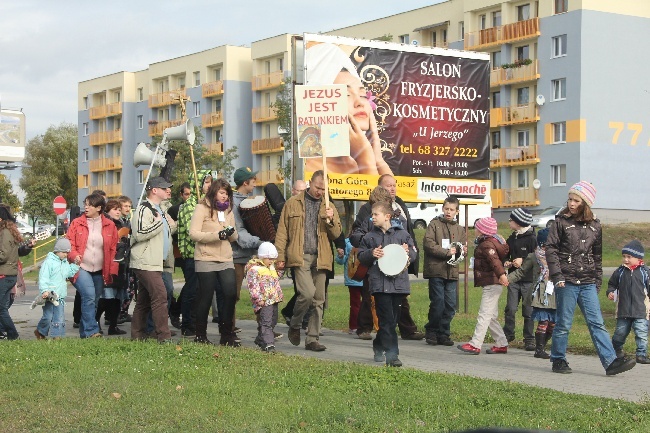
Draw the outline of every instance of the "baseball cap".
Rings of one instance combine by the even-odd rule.
[[[255,177],[258,171],[253,171],[247,167],[241,167],[236,170],[234,174],[233,179],[236,185],[240,186],[246,181]]]
[[[170,182],[169,182],[162,177],[156,177],[149,179],[146,189],[149,190],[155,188],[165,189],[166,188],[170,188],[174,185]]]

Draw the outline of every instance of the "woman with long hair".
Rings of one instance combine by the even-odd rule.
[[[194,341],[198,343],[211,343],[207,338],[207,320],[213,296],[216,290],[219,301],[219,318],[220,344],[236,347],[240,346],[240,341],[236,336],[232,326],[237,293],[235,285],[235,272],[232,249],[230,243],[237,239],[234,215],[232,211],[233,192],[229,183],[223,177],[213,181],[204,199],[197,204],[190,223],[189,233],[191,240],[195,242],[195,252],[194,256],[198,285],[193,307],[195,318],[196,335]]]
[[[26,255],[30,252],[34,242],[27,245],[20,245],[23,240],[15,224],[15,220],[8,207],[0,204],[0,339],[5,339],[14,340],[20,338],[8,310],[11,304],[11,292],[17,281],[18,269],[18,257]]]
[[[81,296],[81,319],[79,325],[80,338],[102,337],[95,317],[97,305],[105,286],[110,286],[118,270],[118,263],[113,261],[115,257],[118,238],[116,226],[110,219],[103,215],[104,197],[96,192],[84,198],[84,214],[73,220],[67,232],[72,248],[68,256],[69,261],[79,265],[80,269],[73,282],[74,286]]]

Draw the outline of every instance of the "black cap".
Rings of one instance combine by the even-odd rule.
[[[156,177],[149,179],[149,180],[146,187],[147,190],[150,190],[154,188],[158,188],[163,189],[170,188],[174,185],[170,182],[169,182],[162,177]]]

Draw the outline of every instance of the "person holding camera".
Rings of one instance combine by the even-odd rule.
[[[196,337],[193,342],[211,344],[206,335],[209,310],[211,306],[213,294],[217,291],[217,299],[224,299],[218,306],[220,344],[235,347],[242,345],[232,327],[237,293],[235,282],[235,269],[231,244],[237,240],[238,236],[235,226],[235,217],[232,209],[233,191],[227,180],[220,178],[213,181],[204,199],[197,204],[190,223],[189,233],[191,240],[195,242],[194,259],[198,285],[193,307]]]

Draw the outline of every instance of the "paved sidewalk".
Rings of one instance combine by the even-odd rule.
[[[405,341],[400,339],[400,356],[405,368],[413,368],[429,372],[441,372],[520,383],[566,392],[639,402],[647,399],[650,391],[650,365],[637,365],[632,371],[608,378],[596,356],[569,355],[568,360],[574,373],[566,375],[551,373],[551,362],[534,358],[532,353],[517,349],[510,349],[507,355],[490,355],[483,353],[477,356],[465,354],[454,347],[430,346],[423,341]],[[304,350],[304,334],[301,346],[292,346],[287,338],[288,326],[280,323],[275,330],[286,335],[275,343],[277,350],[287,355],[306,356],[328,360],[354,362],[370,365],[384,366],[373,362],[371,342],[361,340],[342,331],[324,329],[320,342],[327,346],[327,350],[319,353]],[[37,292],[33,285],[28,285],[27,295],[17,299],[10,312],[22,339],[35,339],[33,332],[42,312],[40,306],[33,310],[29,308]],[[256,335],[256,323],[252,321],[238,321],[238,326],[242,328],[240,335],[244,347],[256,348],[253,342]],[[66,338],[79,338],[79,333],[72,326],[72,306],[75,290],[71,288],[67,299],[66,314]],[[208,324],[208,336],[212,342],[219,342],[217,324]],[[120,328],[130,333],[130,323],[124,323]],[[180,331],[175,339],[181,340]],[[101,326],[106,331],[108,326]],[[484,350],[490,347],[485,345]]]

